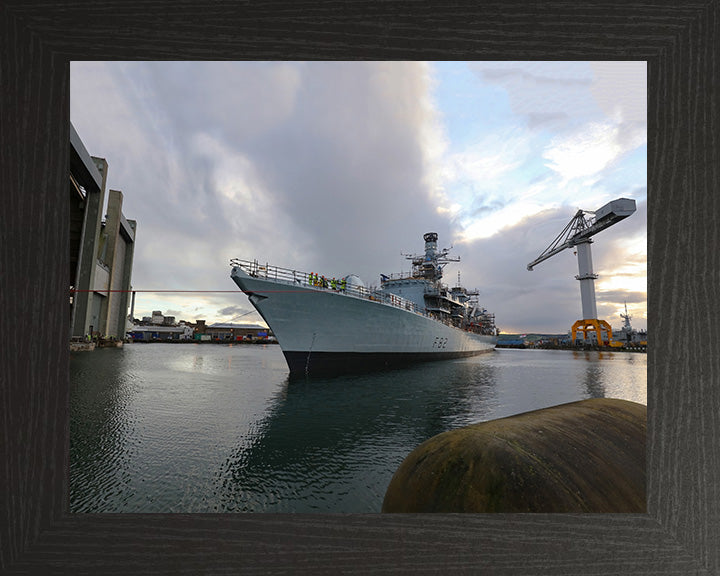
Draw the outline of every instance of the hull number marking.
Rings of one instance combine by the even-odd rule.
[[[446,348],[448,342],[448,338],[446,337],[435,337],[435,340],[433,341],[432,348],[437,348],[439,349]]]

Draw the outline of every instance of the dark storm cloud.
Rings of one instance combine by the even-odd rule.
[[[423,251],[422,233],[436,230],[447,243],[451,238],[449,223],[436,214],[424,177],[427,169],[421,143],[423,129],[431,113],[427,105],[428,79],[426,67],[417,63],[72,63],[72,120],[91,154],[106,157],[109,163],[109,187],[124,190],[124,215],[139,221],[132,285],[146,289],[232,289],[228,263],[230,257],[257,258],[281,266],[335,275],[357,272],[369,283],[376,283],[379,273],[408,267],[399,253]],[[227,295],[224,309],[247,304]]]
[[[447,225],[436,215],[423,179],[425,169],[419,131],[427,113],[418,97],[426,88],[421,69],[414,65],[362,64],[350,67],[342,63],[308,64],[302,68],[302,80],[296,103],[298,113],[288,116],[285,122],[276,125],[259,139],[249,154],[275,194],[278,208],[293,217],[312,252],[308,260],[317,261],[316,267],[329,267],[329,274],[343,274],[353,271],[367,277],[395,264],[393,256],[403,250],[422,249],[422,233],[435,228],[449,240]]]

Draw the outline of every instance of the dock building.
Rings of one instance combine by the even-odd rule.
[[[215,323],[206,327],[205,334],[210,336],[213,341],[234,341],[250,339],[255,340],[264,340],[269,338],[273,338],[272,332],[267,328],[258,325],[252,324]]]
[[[204,320],[197,320],[195,324],[181,320],[177,325],[172,316],[164,316],[161,311],[154,311],[151,317],[144,317],[142,321],[135,321],[134,325],[128,330],[128,334],[132,341],[148,342],[155,341],[192,341],[225,342],[274,340],[272,333],[268,328],[254,324],[217,323],[207,326]]]
[[[127,219],[122,212],[123,194],[118,190],[111,190],[106,194],[108,164],[105,159],[91,156],[71,123],[70,130],[71,147],[69,178],[70,223],[70,276],[71,340],[83,340],[92,335],[121,340],[125,338],[137,222]]]
[[[145,341],[143,342],[158,341],[178,340],[185,341],[194,339],[194,327],[190,324],[184,322],[177,325],[137,325],[132,327],[128,333],[129,337],[134,341]]]

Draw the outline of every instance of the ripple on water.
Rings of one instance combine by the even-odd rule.
[[[120,350],[101,350],[71,357],[70,488],[71,512],[378,512],[389,480],[399,464],[418,444],[441,432],[476,422],[589,397],[618,397],[646,403],[647,355],[505,350],[467,360],[433,363],[401,370],[333,378],[291,379],[278,346],[131,344]]]

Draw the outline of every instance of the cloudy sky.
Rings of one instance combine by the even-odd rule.
[[[647,328],[647,183],[646,64],[642,62],[75,62],[71,63],[71,120],[90,154],[108,160],[108,187],[124,193],[123,214],[138,223],[132,283],[137,292],[135,317],[143,317],[158,309],[179,319],[213,322],[261,322],[244,295],[232,293],[229,260],[236,257],[337,277],[356,272],[368,285],[379,283],[379,275],[409,270],[409,263],[401,254],[422,253],[424,232],[437,231],[440,245],[462,260],[445,268],[445,282],[455,286],[459,270],[463,286],[479,289],[482,305],[494,312],[501,331],[563,333],[582,315],[576,256],[568,249],[527,272],[526,266],[554,240],[578,209],[593,210],[618,197],[636,199],[637,213],[595,236],[592,250],[599,317],[620,328],[625,302],[635,329]],[[156,292],[160,290],[199,290],[197,294]]]

